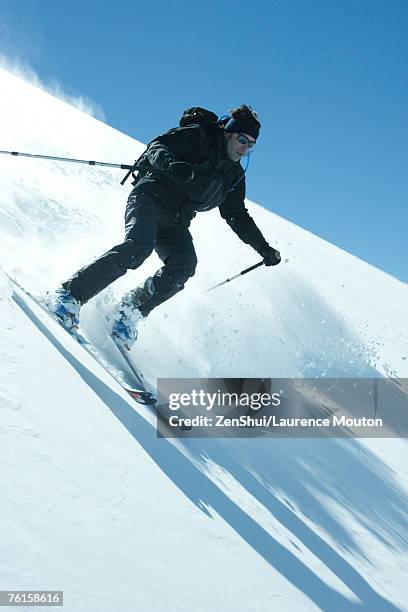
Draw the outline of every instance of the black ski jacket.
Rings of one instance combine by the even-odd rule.
[[[245,175],[240,163],[231,161],[227,155],[224,130],[216,125],[206,128],[199,125],[190,125],[172,129],[150,142],[146,151],[138,161],[137,168],[139,172],[132,194],[146,193],[161,207],[171,211],[183,224],[188,225],[197,212],[209,210],[218,207],[221,215],[242,241],[252,246],[256,251],[261,252],[269,245],[245,207]],[[174,182],[167,171],[168,164],[175,161],[182,161],[192,163],[194,167],[194,178],[186,183]]]

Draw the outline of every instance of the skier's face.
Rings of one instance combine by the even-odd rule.
[[[251,147],[250,143],[255,143],[255,140],[250,136],[246,134],[228,133],[225,134],[227,141],[227,152],[228,156],[232,161],[237,162],[245,155],[246,155]]]

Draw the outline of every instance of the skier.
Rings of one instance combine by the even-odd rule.
[[[137,163],[139,173],[127,202],[125,218],[125,240],[73,275],[48,300],[48,307],[67,329],[78,327],[80,307],[130,269],[136,270],[154,250],[165,265],[141,285],[123,296],[112,325],[112,333],[121,346],[129,350],[137,337],[137,323],[157,306],[183,289],[187,280],[194,275],[197,259],[191,235],[188,228],[196,212],[209,210],[218,207],[221,215],[243,242],[252,246],[263,258],[265,266],[279,265],[280,253],[268,244],[245,207],[245,173],[239,161],[255,147],[261,126],[256,113],[248,106],[242,105],[210,126],[196,122],[172,129],[152,141]]]

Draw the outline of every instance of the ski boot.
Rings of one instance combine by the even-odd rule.
[[[129,351],[137,338],[137,328],[138,322],[144,317],[136,306],[129,302],[122,300],[118,311],[113,323],[111,330],[111,334],[115,342],[120,345],[125,349]]]
[[[62,288],[61,288],[52,293],[47,295],[45,301],[47,307],[51,313],[58,321],[61,325],[69,331],[73,331],[77,329],[79,325],[79,318],[80,304],[69,292]]]

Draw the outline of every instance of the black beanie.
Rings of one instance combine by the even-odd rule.
[[[261,125],[254,117],[241,116],[237,118],[231,117],[225,125],[225,131],[228,132],[248,134],[256,140],[258,138]]]

